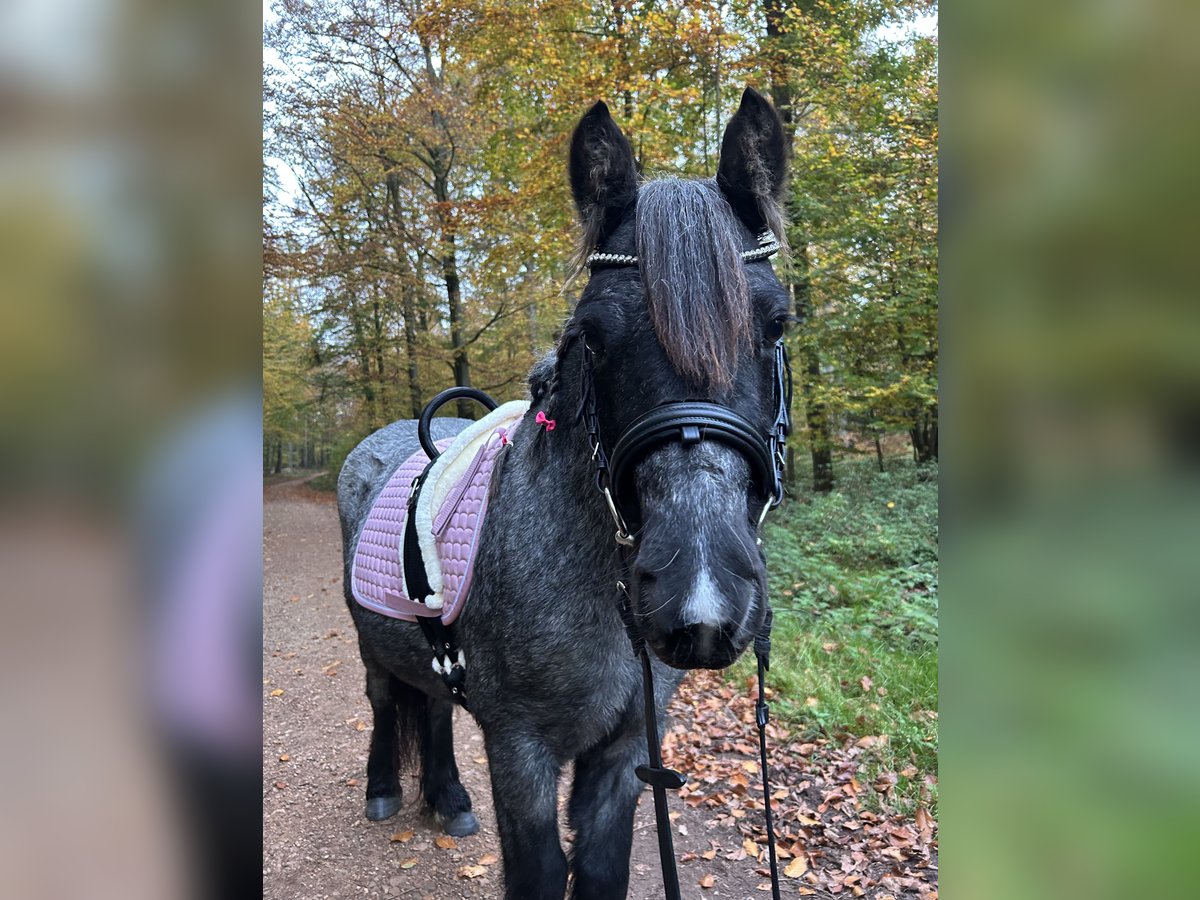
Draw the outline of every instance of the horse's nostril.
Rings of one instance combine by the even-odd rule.
[[[741,650],[720,627],[706,624],[693,624],[676,629],[651,642],[656,654],[669,665],[680,669],[703,668],[724,668],[733,662]]]

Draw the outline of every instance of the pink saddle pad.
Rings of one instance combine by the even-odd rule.
[[[438,617],[449,626],[460,615],[469,591],[479,534],[487,507],[489,488],[495,459],[508,439],[505,427],[496,428],[446,492],[437,509],[424,518],[421,511],[435,497],[425,497],[433,485],[426,483],[417,512],[418,528],[424,521],[427,532],[422,541],[424,562],[435,593],[428,604],[411,601],[404,582],[402,564],[404,535],[413,480],[425,469],[429,457],[420,449],[397,469],[376,500],[366,519],[357,545],[352,568],[352,594],[359,604],[378,613],[412,622],[420,616]],[[439,451],[444,451],[455,439],[437,442]],[[428,547],[436,546],[436,561],[429,558]]]

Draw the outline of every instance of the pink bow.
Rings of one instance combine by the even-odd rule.
[[[549,432],[554,430],[556,426],[556,420],[547,418],[544,412],[539,410],[535,418],[536,423],[544,426],[546,431]]]

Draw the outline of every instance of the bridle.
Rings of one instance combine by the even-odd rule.
[[[676,442],[687,448],[708,440],[718,442],[740,454],[748,465],[755,494],[763,505],[754,524],[758,532],[768,511],[782,501],[784,493],[784,453],[791,426],[792,373],[782,336],[774,345],[773,380],[774,420],[765,433],[727,405],[695,399],[662,403],[639,416],[620,433],[610,456],[602,439],[596,400],[593,351],[582,341],[581,402],[579,416],[586,429],[593,462],[596,488],[602,495],[615,526],[615,541],[622,571],[617,583],[618,610],[633,647],[642,662],[645,717],[649,764],[636,766],[636,775],[653,789],[660,858],[667,900],[679,900],[680,894],[665,790],[680,788],[687,782],[683,775],[662,765],[650,658],[629,597],[630,557],[636,546],[638,534],[634,477],[637,464],[660,446]],[[773,900],[781,900],[768,778],[765,728],[770,714],[765,698],[765,674],[768,669],[772,613],[768,604],[763,625],[754,642],[758,666],[758,697],[756,708],[768,848]],[[637,256],[594,252],[587,257],[587,268],[638,266]],[[757,248],[740,253],[745,262],[763,261],[782,248],[769,230],[759,237]]]

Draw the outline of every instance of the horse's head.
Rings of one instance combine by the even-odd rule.
[[[593,258],[592,273],[559,348],[564,381],[591,380],[600,439],[613,460],[615,500],[633,536],[629,587],[633,610],[650,646],[663,661],[678,668],[722,668],[737,659],[761,625],[767,608],[765,566],[755,533],[773,486],[761,446],[738,438],[770,435],[780,405],[777,346],[789,314],[788,296],[767,259],[743,259],[768,231],[783,239],[778,203],[785,171],[785,145],[780,119],[765,99],[749,88],[725,132],[716,180],[663,179],[640,184],[631,146],[600,102],[583,117],[572,138],[569,175],[585,233],[585,251],[611,255]],[[732,426],[689,426],[683,401],[697,401],[700,415],[733,411]],[[638,431],[648,413],[682,413],[683,425]]]

